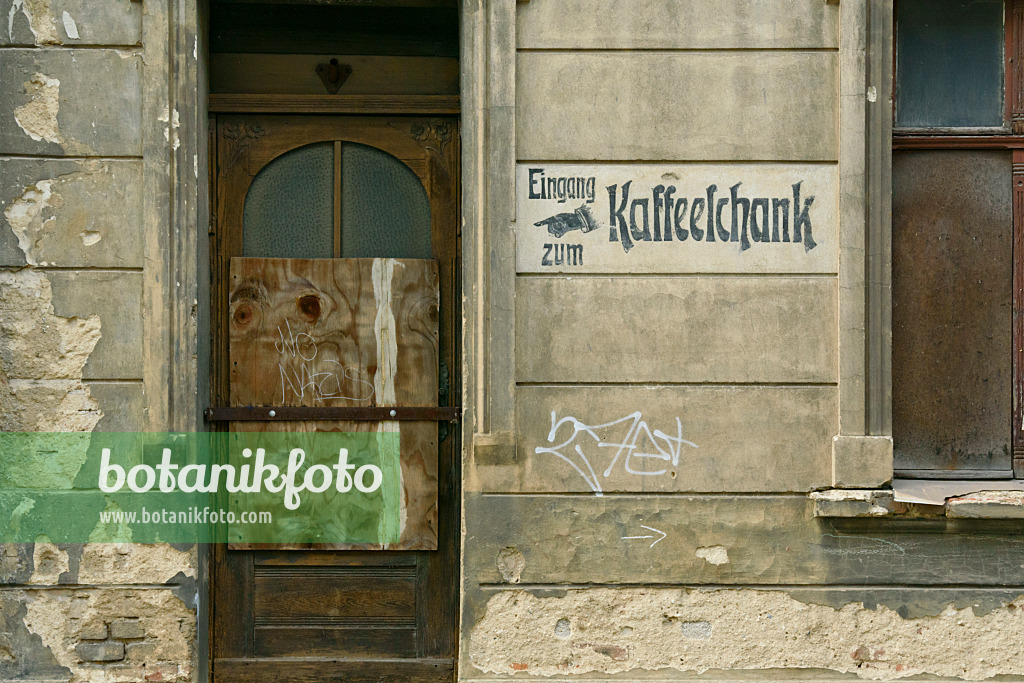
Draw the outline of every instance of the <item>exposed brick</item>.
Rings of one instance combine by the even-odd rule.
[[[133,639],[140,639],[144,637],[145,633],[138,619],[117,619],[110,624],[110,637],[116,639],[128,640]]]
[[[107,641],[100,642],[80,642],[76,647],[76,652],[82,661],[91,662],[107,662],[120,661],[125,658],[124,644],[119,642]]]
[[[82,626],[79,632],[79,637],[84,640],[105,640],[108,635],[107,625],[101,621],[92,621]]]

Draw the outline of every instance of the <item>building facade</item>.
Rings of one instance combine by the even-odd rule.
[[[234,327],[248,322],[238,303],[236,258],[433,258],[437,314],[426,396],[386,401],[377,386],[374,405],[458,408],[459,419],[425,435],[435,505],[405,511],[431,540],[382,550],[119,544],[7,544],[2,559],[0,680],[53,681],[803,680],[1024,677],[1024,540],[1018,366],[1019,238],[1024,228],[1024,158],[1018,150],[1021,8],[1015,0],[982,3],[849,0],[340,0],[252,2],[233,0],[0,0],[0,429],[7,431],[189,432],[228,428],[231,406],[313,406],[276,399],[241,400],[229,363]],[[314,405],[338,406],[335,395],[313,379]]]

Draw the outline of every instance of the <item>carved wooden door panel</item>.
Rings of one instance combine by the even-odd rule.
[[[352,117],[236,116],[217,119],[216,225],[213,232],[214,378],[213,404],[231,431],[399,431],[402,492],[401,536],[391,544],[219,545],[213,549],[211,636],[212,673],[215,681],[440,681],[453,679],[456,641],[458,524],[457,431],[430,412],[403,413],[403,407],[456,406],[457,338],[457,124],[454,120]],[[251,406],[283,408],[272,419]],[[321,519],[332,520],[331,501],[324,499]],[[324,524],[325,540],[332,534],[330,521]],[[398,411],[390,420],[379,411]]]

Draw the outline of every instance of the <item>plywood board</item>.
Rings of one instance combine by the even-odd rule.
[[[437,265],[435,261],[406,259],[272,259],[235,258],[231,260],[230,347],[231,404],[238,406],[436,406],[438,362],[438,304]],[[437,541],[437,424],[432,422],[304,422],[234,423],[237,431],[352,432],[362,431],[399,432],[402,491],[401,540],[389,549],[434,549]],[[327,493],[312,502],[323,507],[309,513],[319,521],[339,518]]]
[[[517,272],[646,273],[835,273],[838,267],[837,168],[830,164],[564,164],[524,163],[517,167]]]

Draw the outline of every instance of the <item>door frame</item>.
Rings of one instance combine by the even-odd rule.
[[[209,0],[172,0],[152,7],[143,19],[143,44],[151,48],[142,72],[143,150],[148,160],[143,169],[147,223],[146,237],[147,271],[144,284],[146,308],[157,313],[147,336],[154,372],[146,375],[147,386],[167,388],[149,393],[152,428],[182,431],[206,430],[202,415],[209,406],[209,343],[202,331],[209,329],[209,228],[212,216],[209,199]],[[461,215],[464,223],[461,266],[463,338],[462,353],[462,482],[470,481],[475,466],[514,464],[515,264],[514,222],[515,158],[516,0],[455,0],[460,6]],[[197,639],[192,662],[200,683],[209,679],[209,545],[194,550],[195,576],[184,575],[186,592],[195,596]],[[475,579],[460,566],[462,591],[474,590]],[[473,619],[464,600],[459,637],[467,636],[462,626]],[[170,111],[176,112],[174,145],[168,145]],[[501,311],[500,319],[491,320],[491,311]],[[463,485],[462,508],[469,492]]]
[[[422,150],[429,157],[429,169],[414,170],[422,183],[429,179],[428,195],[452,189],[450,214],[436,211],[441,205],[432,201],[432,240],[440,246],[440,239],[451,239],[452,262],[439,264],[442,273],[440,336],[442,346],[439,360],[447,366],[450,375],[447,404],[459,406],[461,367],[461,247],[458,117],[387,116],[320,116],[265,113],[282,99],[271,97],[264,98],[263,111],[249,115],[210,112],[210,177],[211,217],[209,265],[211,277],[210,300],[210,392],[213,405],[228,405],[227,312],[228,265],[230,257],[241,255],[241,208],[227,226],[218,211],[224,211],[220,194],[226,190],[217,186],[222,175],[217,156],[221,153],[218,130],[231,125],[233,135],[262,137],[261,124],[272,131],[276,126],[281,139],[272,141],[263,167],[290,150],[314,142],[320,126],[326,130],[332,123],[342,132],[332,131],[332,137],[345,136],[346,128],[365,137],[351,141],[371,145],[374,138],[408,140],[402,145]],[[426,623],[418,624],[423,637],[442,649],[449,648],[453,671],[457,671],[459,644],[459,609],[461,550],[460,538],[462,453],[460,432],[451,427],[447,439],[438,438],[438,484],[452,487],[445,497],[439,489],[439,501],[446,497],[452,510],[439,511],[439,546],[437,555],[428,559],[430,575],[450,586],[450,594],[427,595],[423,612],[448,616],[440,631],[431,630]],[[208,550],[206,674],[212,681],[215,656],[214,638],[218,628],[216,616],[216,578],[228,548],[218,544]],[[249,186],[233,188],[236,195],[244,196]],[[442,238],[443,225],[449,225],[452,234]],[[410,660],[409,664],[429,659],[430,655]],[[404,114],[412,114],[417,107],[409,106]]]

